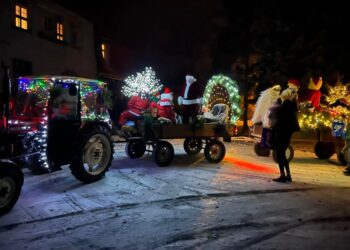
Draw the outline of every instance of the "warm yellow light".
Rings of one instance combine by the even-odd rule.
[[[23,18],[27,18],[27,9],[23,8],[21,8],[21,15]]]
[[[15,22],[16,27],[21,27],[21,26],[20,23],[21,25],[20,19],[21,18],[16,17]]]
[[[63,41],[63,24],[58,22],[56,24],[56,31],[57,37],[56,35],[57,40]]]
[[[16,5],[15,8],[15,26],[23,29],[26,30],[28,29],[28,13],[27,8],[22,7],[18,5]]]
[[[103,60],[104,59],[106,58],[106,46],[103,42],[101,45],[101,51]]]
[[[16,5],[16,9],[15,7],[16,11],[16,15],[20,16],[20,6]]]
[[[26,20],[22,19],[21,21],[21,25],[22,29],[27,30],[28,29],[27,22]]]

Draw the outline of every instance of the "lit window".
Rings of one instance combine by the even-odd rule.
[[[106,44],[102,43],[101,46],[101,50],[103,60],[104,59],[106,59]]]
[[[63,41],[63,23],[61,22],[57,22],[56,25],[56,36],[57,40],[62,41]]]
[[[24,7],[19,5],[16,5],[15,8],[15,26],[24,30],[28,30],[28,12],[27,8]]]

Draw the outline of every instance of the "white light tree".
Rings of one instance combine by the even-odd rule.
[[[137,95],[141,95],[142,99],[148,96],[153,93],[160,91],[162,88],[162,84],[160,84],[160,80],[156,78],[156,75],[154,70],[150,67],[146,67],[141,73],[137,72],[136,75],[132,75],[127,77],[125,80],[126,86],[125,84],[122,88],[122,92],[125,96],[129,97]]]

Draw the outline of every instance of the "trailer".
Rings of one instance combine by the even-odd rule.
[[[308,144],[313,146],[314,154],[320,159],[329,159],[335,153],[337,153],[337,157],[341,164],[345,164],[347,161],[347,157],[344,153],[344,140],[338,137],[333,136],[330,128],[324,127],[326,128],[319,128],[314,130],[308,129],[301,129],[300,131],[293,133],[291,140],[291,145],[289,145],[286,152],[286,156],[289,161],[293,160],[294,154],[294,148],[292,145]],[[261,124],[254,124],[250,129],[250,137],[254,139],[254,152],[259,156],[269,156],[271,150],[265,147],[260,143],[263,129]],[[275,162],[277,162],[276,152],[272,149],[272,155]]]
[[[213,123],[205,123],[200,127],[194,129],[192,124],[154,124],[152,127],[153,136],[151,139],[147,139],[143,136],[133,136],[129,137],[119,132],[116,133],[125,139],[126,141],[114,140],[114,143],[126,142],[125,151],[129,158],[134,159],[142,157],[145,152],[150,152],[156,164],[161,167],[169,165],[172,161],[174,157],[174,148],[168,140],[175,139],[185,139],[183,144],[185,152],[189,155],[194,155],[199,154],[203,148],[205,157],[210,163],[217,163],[223,160],[226,152],[225,145],[218,139],[222,137],[224,141],[229,141],[234,134],[236,129],[235,125],[228,123],[229,124]]]

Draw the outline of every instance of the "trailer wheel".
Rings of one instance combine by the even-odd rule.
[[[294,157],[294,150],[292,146],[290,144],[287,148],[286,153],[286,157],[289,163]],[[278,163],[277,154],[276,155],[276,150],[273,150],[272,152],[273,160],[277,163]]]
[[[195,155],[199,153],[201,151],[202,147],[202,140],[199,138],[186,138],[184,142],[184,148],[185,152],[189,155]]]
[[[20,195],[23,183],[23,174],[15,164],[3,164],[1,161],[0,164],[0,216],[5,214],[13,208],[17,201]]]
[[[337,158],[341,165],[346,166],[348,163],[348,159],[347,150],[345,147],[341,149],[337,154]]]
[[[154,161],[155,161],[157,165],[161,167],[169,165],[172,161],[174,157],[174,149],[173,147],[169,142],[165,141],[158,141],[154,149],[153,154]]]
[[[102,127],[98,127],[91,130],[91,129],[83,133],[79,138],[79,142],[78,146],[76,150],[77,152],[74,156],[70,165],[71,172],[77,179],[85,183],[91,183],[99,180],[104,177],[105,174],[111,164],[113,155],[113,146],[111,141],[110,136]]]
[[[315,152],[316,156],[320,159],[329,159],[335,152],[335,146],[333,142],[328,142],[320,141],[316,143],[315,148]]]
[[[139,158],[143,156],[146,150],[146,145],[144,142],[140,141],[131,141],[127,143],[125,147],[126,154],[130,157],[128,158],[134,159]]]
[[[257,156],[259,156],[268,157],[270,154],[270,149],[262,145],[261,143],[257,142],[255,143],[254,144],[254,151]]]
[[[220,162],[224,158],[226,151],[224,144],[222,142],[215,140],[206,144],[204,151],[205,158],[211,163],[216,163]]]

